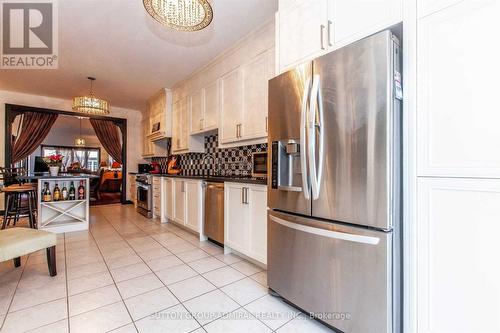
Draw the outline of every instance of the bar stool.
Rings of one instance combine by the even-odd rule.
[[[12,185],[5,187],[1,190],[6,196],[6,203],[4,217],[1,229],[5,229],[10,223],[12,220],[14,227],[21,217],[29,217],[29,224],[30,228],[37,228],[36,193],[36,188],[27,184],[25,185]],[[27,200],[23,200],[25,196]]]

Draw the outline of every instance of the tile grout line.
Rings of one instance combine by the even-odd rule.
[[[174,231],[168,229],[166,233],[170,233],[178,237],[196,247],[196,249],[201,250],[209,255],[206,258],[212,257],[217,260],[221,261],[224,265],[223,267],[219,267],[209,271],[202,273],[196,271],[197,275],[180,281],[175,282],[171,284],[179,283],[188,279],[193,278],[197,276],[201,276],[206,280],[212,285],[213,285],[210,281],[202,275],[225,267],[230,267],[235,270],[244,275],[241,279],[236,280],[230,283],[224,285],[220,287],[214,286],[215,289],[205,293],[196,296],[187,300],[183,301],[179,299],[172,292],[173,296],[180,302],[176,305],[182,305],[190,314],[190,311],[184,307],[184,303],[192,299],[199,297],[203,295],[214,291],[219,290],[225,295],[236,303],[238,307],[232,311],[229,312],[220,317],[210,321],[202,325],[193,317],[203,330],[205,326],[213,322],[222,318],[235,311],[237,311],[243,308],[244,311],[267,327],[272,331],[274,330],[268,326],[257,318],[250,312],[243,307],[258,300],[266,296],[267,294],[260,297],[244,305],[241,305],[237,302],[230,296],[225,293],[221,288],[238,282],[247,278],[249,278],[260,285],[266,287],[257,281],[252,278],[252,276],[256,275],[266,270],[264,270],[248,275],[238,270],[230,265],[225,263],[224,261],[220,260],[210,253],[205,251],[200,247],[193,243],[189,240],[185,239],[182,234],[178,234]],[[123,236],[109,219],[106,215],[101,212],[101,214],[110,226],[127,246],[132,249],[135,254],[139,256],[142,261],[162,283],[167,289],[171,292],[170,288],[157,276],[155,271],[153,271],[146,261],[142,258],[135,248],[131,244],[128,239]],[[174,256],[184,263],[173,266],[173,267],[185,264],[187,266],[192,268],[189,263],[178,257],[176,253],[171,252],[165,245],[157,240],[154,236],[156,234],[151,234],[143,229],[133,221],[126,217],[125,219],[139,229],[145,234],[143,237],[147,237],[158,243],[160,247],[165,249]],[[92,235],[93,239],[97,245],[99,244],[93,234]],[[150,292],[152,290],[133,296],[134,297]],[[154,312],[161,312],[171,307]],[[188,250],[178,253],[182,253],[194,250],[193,248],[192,250]],[[130,266],[135,264],[127,265],[118,268]],[[281,325],[284,325],[293,319],[293,318],[288,321]],[[190,262],[205,259],[201,258]],[[139,318],[138,320],[144,319],[146,317]],[[108,268],[109,274],[112,271]],[[102,257],[104,258],[99,248]],[[244,261],[242,258],[240,261]],[[135,321],[133,320],[135,326]],[[162,287],[157,289],[164,288]],[[153,260],[158,258],[154,258]],[[133,279],[138,277],[134,277]],[[122,300],[124,302],[123,297]]]
[[[224,292],[221,288],[226,286],[243,280],[250,277],[244,273],[239,271],[230,265],[226,264],[224,261],[220,261],[226,265],[203,273],[201,273],[195,270],[198,274],[200,276],[216,288],[216,289],[201,294],[193,297],[184,301],[180,300],[160,278],[160,280],[165,286],[179,301],[183,306],[189,312],[202,328],[207,325],[213,322],[222,318],[228,314],[238,310],[242,309],[250,314],[254,318],[273,331],[273,329],[256,317],[250,312],[244,308],[244,305],[241,305],[234,299],[229,295]],[[220,317],[214,319],[202,325],[198,321],[192,313],[185,307],[183,303],[207,294],[216,290],[218,290],[229,298],[239,306],[239,307],[227,313]],[[205,274],[225,267],[230,267],[235,270],[244,275],[244,277],[232,282],[225,285],[220,288],[207,279],[203,274]],[[140,256],[127,240],[120,235],[122,238],[134,251],[140,258]],[[163,247],[168,250],[166,247],[155,238],[151,236],[148,236],[151,238]],[[175,253],[170,252],[180,260],[193,269],[189,264],[178,257]],[[267,295],[264,295],[245,305],[247,305],[262,298]],[[188,278],[171,284],[179,283],[188,279],[196,277],[195,276]],[[184,240],[185,239],[174,232],[170,232],[172,233]],[[217,258],[210,253],[206,252],[212,257],[218,260]],[[154,271],[150,268],[153,273],[159,278]],[[142,230],[138,225],[131,221],[135,225]],[[149,268],[149,265],[144,261],[144,262]],[[203,249],[198,247],[196,248]],[[108,219],[106,219],[110,223]],[[197,245],[191,244],[195,246]],[[261,272],[257,272],[256,274]],[[160,310],[159,312],[164,310]]]
[[[67,254],[66,251],[66,233],[63,234],[64,245],[64,249],[65,269],[65,274],[66,294],[67,314],[67,321],[68,333],[71,333],[70,321],[69,316],[70,318],[69,296],[68,276]]]
[[[253,317],[255,316],[243,307],[247,305],[256,301],[265,296],[265,295],[258,298],[244,305],[241,305],[237,302],[230,296],[225,293],[222,289],[226,286],[236,283],[247,278],[251,278],[254,281],[265,287],[265,286],[261,284],[257,281],[252,278],[252,276],[257,275],[263,271],[258,272],[248,275],[236,269],[229,264],[226,264],[223,260],[219,260],[215,255],[208,252],[204,251],[202,247],[200,247],[193,243],[189,240],[185,239],[183,234],[178,234],[173,231],[166,231],[172,234],[189,243],[197,248],[180,252],[179,253],[183,253],[195,250],[201,250],[207,254],[207,258],[211,257],[224,263],[224,267],[219,267],[209,271],[202,273],[196,271],[197,275],[192,277],[187,278],[180,281],[175,282],[171,284],[179,283],[188,279],[193,278],[197,276],[202,276],[206,280],[212,285],[214,285],[210,281],[202,275],[226,267],[230,267],[234,269],[245,276],[240,279],[236,280],[226,284],[220,287],[214,286],[215,289],[205,293],[198,295],[186,300],[181,301],[172,292],[173,296],[180,302],[178,304],[182,305],[185,309],[185,307],[183,303],[211,292],[215,290],[219,290],[225,295],[235,302],[239,307],[227,313],[220,317],[206,323],[204,325],[207,325],[215,321],[220,319],[229,314],[242,308],[247,312]],[[100,213],[105,219],[107,223],[128,247],[131,248],[134,253],[139,256],[143,263],[145,263],[148,268],[150,268],[154,275],[157,277],[156,272],[151,269],[151,268],[140,255],[137,251],[123,235],[116,228],[102,212]],[[193,260],[189,262],[184,261],[184,260],[177,256],[177,254],[172,252],[166,248],[164,244],[159,242],[156,238],[152,237],[156,234],[150,234],[146,232],[138,225],[133,222],[129,218],[125,217],[125,219],[132,223],[140,230],[145,233],[145,237],[151,238],[155,242],[159,244],[160,248],[165,248],[172,255],[178,258],[178,259],[184,263],[175,266],[179,266],[184,264],[192,268],[189,263],[204,259],[204,258]],[[95,237],[93,233],[89,229],[93,242],[96,246],[102,259],[104,259],[102,252]],[[67,261],[66,242],[66,238],[64,238],[65,267],[66,275],[66,284],[68,280],[67,269],[68,271]],[[108,271],[106,272],[111,273],[111,269],[107,265],[105,259],[104,263]],[[106,287],[107,286],[96,288],[79,293],[80,294],[94,290]],[[159,279],[166,288],[171,292],[170,288],[164,282]],[[67,303],[69,296],[68,285],[66,285],[67,293]],[[117,269],[130,266],[135,264],[131,264],[116,268]],[[134,296],[134,297],[150,292],[148,291]],[[69,304],[68,306],[68,326],[69,324]],[[202,329],[204,329],[202,325],[195,319],[196,322],[200,325]],[[99,309],[97,308],[82,313],[84,313]],[[124,300],[120,292],[121,299],[124,304]],[[49,324],[41,326],[42,327],[53,324],[54,323],[49,323]],[[113,277],[114,284],[116,287],[116,282]],[[129,325],[130,323],[124,325],[117,328]],[[145,318],[145,317],[137,319],[139,320]],[[111,304],[119,303],[119,301],[116,302]],[[289,322],[288,321],[282,325],[282,326]],[[268,327],[264,322],[263,324]],[[244,261],[242,258],[240,261]],[[129,279],[125,280],[122,281],[131,280]],[[132,316],[130,316],[134,322]],[[165,309],[159,310],[164,311]],[[112,330],[117,329],[116,327]],[[260,321],[257,317],[256,319]],[[104,305],[103,307],[108,305]],[[171,307],[165,308],[167,309]],[[190,311],[186,309],[188,312]],[[53,300],[49,301],[52,302]]]
[[[4,326],[7,319],[8,314],[11,307],[18,288],[22,277],[26,268],[27,263],[29,255],[28,255],[25,262],[24,267],[22,264],[22,270],[13,293],[12,296],[11,301],[10,299],[9,305],[6,311],[5,316],[2,321],[2,325],[0,325],[0,331],[2,330]],[[21,259],[21,265],[22,263],[22,257]]]
[[[159,277],[151,268],[148,264],[137,252],[130,244],[127,239],[123,238],[123,236],[118,232],[114,226],[108,219],[105,215],[104,217],[108,223],[112,225],[112,226],[119,235],[127,244],[139,257],[143,262],[152,272],[155,276],[164,286],[177,300],[182,307],[189,313],[190,313],[192,317],[201,328],[203,328],[203,325],[201,325],[192,313],[186,308],[182,302],[172,291]],[[127,219],[130,223],[131,222],[142,231],[142,229],[133,222]],[[150,236],[148,237],[151,237],[156,242],[162,246],[164,248],[163,244],[159,243],[157,240]],[[182,261],[183,260],[179,258],[173,253],[171,253],[175,256],[180,260]],[[154,312],[155,313],[157,313],[165,310],[166,309]],[[135,322],[133,318],[132,319],[135,326]]]
[[[110,275],[114,285],[117,291],[120,296],[122,302],[137,332],[138,332],[138,330],[131,314],[125,303],[124,299],[117,285],[115,280],[112,275],[108,265],[104,259],[104,257],[98,243],[97,242],[89,226],[89,233],[91,234],[92,238],[96,244],[101,255],[108,270],[109,275]],[[102,212],[100,212],[103,216],[108,224],[110,224],[108,220],[107,220]],[[99,211],[98,207],[97,210]]]

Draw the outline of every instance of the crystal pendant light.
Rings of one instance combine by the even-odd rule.
[[[96,79],[92,77],[87,77],[90,81],[90,94],[87,96],[75,97],[73,98],[72,109],[77,112],[90,114],[97,115],[105,115],[110,113],[109,107],[109,103],[105,100],[95,97],[93,91],[93,83]]]
[[[151,16],[157,21],[163,25],[180,31],[186,31],[188,32],[202,30],[210,24],[213,18],[213,11],[211,6],[207,0],[143,0],[144,7]]]

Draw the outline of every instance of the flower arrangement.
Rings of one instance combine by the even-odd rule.
[[[59,166],[59,168],[62,164],[62,160],[65,157],[59,154],[53,154],[49,156],[43,158],[44,161],[49,167],[54,166]]]

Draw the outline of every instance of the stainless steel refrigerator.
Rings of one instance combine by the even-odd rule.
[[[398,40],[390,31],[384,31],[325,55],[274,78],[269,83],[269,112],[270,180],[268,191],[268,283],[270,288],[290,302],[340,331],[365,333],[399,332],[401,324],[400,216],[401,194],[401,101],[400,48]]]

